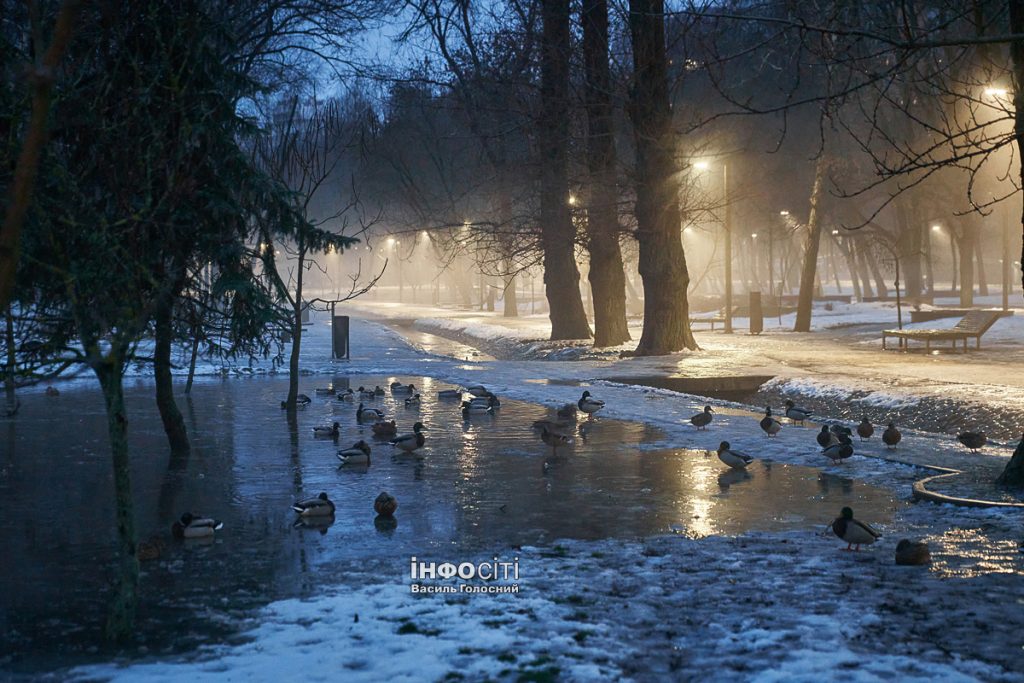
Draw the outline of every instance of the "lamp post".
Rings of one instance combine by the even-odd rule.
[[[732,237],[731,204],[729,197],[729,186],[728,163],[723,161],[722,166],[723,197],[725,201],[723,226],[724,234],[724,333],[733,334],[733,310]],[[694,163],[695,168],[702,171],[710,168],[710,163],[703,161]]]

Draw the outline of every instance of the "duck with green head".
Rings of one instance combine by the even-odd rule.
[[[833,521],[830,525],[835,535],[848,543],[847,551],[853,546],[857,546],[854,550],[859,551],[860,545],[869,545],[881,538],[881,534],[866,524],[854,519],[852,508],[843,506],[840,516]]]

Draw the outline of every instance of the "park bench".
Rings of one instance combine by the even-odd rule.
[[[883,350],[886,349],[886,338],[891,336],[900,339],[900,346],[906,348],[904,341],[915,340],[925,342],[927,350],[932,342],[951,341],[954,351],[957,346],[957,342],[962,340],[965,353],[968,347],[968,339],[975,338],[977,346],[980,350],[980,339],[1001,316],[1001,311],[981,310],[971,310],[952,328],[946,329],[903,330],[884,330],[882,334]]]

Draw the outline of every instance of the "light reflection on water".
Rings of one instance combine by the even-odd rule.
[[[427,445],[419,456],[399,456],[354,419],[355,405],[317,397],[300,415],[293,431],[278,406],[288,387],[284,378],[205,380],[195,385],[192,399],[180,401],[195,444],[189,459],[170,459],[147,381],[127,388],[138,538],[158,536],[168,543],[161,559],[144,564],[138,638],[154,648],[179,647],[268,600],[311,594],[325,584],[402,578],[410,555],[437,556],[572,538],[634,537],[677,532],[697,536],[760,529],[822,529],[844,504],[878,524],[889,523],[897,503],[890,492],[811,468],[759,462],[747,473],[731,472],[710,453],[684,450],[639,450],[635,444],[662,442],[666,435],[648,425],[603,419],[581,423],[576,444],[553,455],[528,426],[548,412],[541,406],[506,400],[496,415],[462,420],[457,401],[438,401],[437,391],[451,386],[429,377],[353,377],[352,386],[386,386],[396,379],[416,384],[424,398],[421,407],[406,409],[403,398],[387,396],[370,403],[395,418],[404,433],[418,420],[426,424]],[[27,396],[20,417],[4,426],[0,464],[0,537],[7,560],[0,582],[0,646],[6,651],[52,653],[57,644],[72,655],[96,644],[116,568],[112,482],[101,397],[92,392],[67,392],[59,397]],[[169,537],[170,523],[187,509],[221,518],[226,526],[212,543],[173,543]],[[336,522],[328,528],[295,529],[291,502],[326,490],[337,505]],[[361,438],[373,444],[370,466],[338,468],[335,451]],[[398,498],[397,526],[375,524],[372,501],[384,489]],[[338,442],[311,437],[311,426],[338,421],[343,431]],[[304,378],[301,390],[310,395],[329,378]]]

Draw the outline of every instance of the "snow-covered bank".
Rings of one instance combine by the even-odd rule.
[[[853,681],[1024,681],[1018,577],[1007,573],[953,579],[922,567],[894,567],[891,542],[857,553],[842,552],[838,540],[811,529],[806,532],[705,538],[663,537],[641,541],[565,542],[543,548],[519,548],[521,593],[513,595],[413,595],[406,580],[390,581],[352,591],[340,587],[314,599],[280,601],[260,612],[238,646],[214,645],[181,660],[107,664],[68,671],[73,680],[289,680],[301,671],[304,680],[387,681],[493,680],[594,680]],[[999,516],[956,513],[949,518],[968,526],[998,523]],[[963,548],[947,548],[932,539],[936,562],[962,563],[954,554]],[[906,515],[911,527],[927,527],[935,509],[921,508]]]

